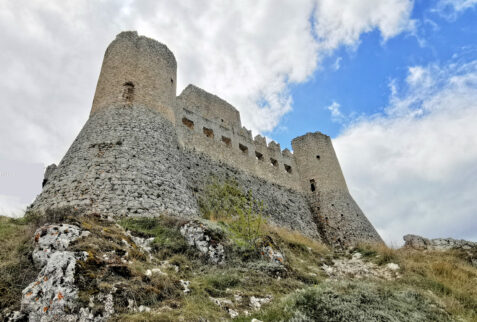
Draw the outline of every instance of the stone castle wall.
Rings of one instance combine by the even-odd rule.
[[[268,181],[297,191],[301,191],[299,175],[292,152],[286,150],[282,151],[279,144],[271,142],[267,145],[265,138],[257,136],[253,140],[251,132],[241,127],[229,126],[229,123],[208,119],[192,111],[193,102],[183,100],[178,102],[176,113],[177,122],[176,126],[180,144],[186,149],[200,152],[206,154],[212,159],[226,163],[249,174]],[[211,95],[205,92],[202,96]]]
[[[117,36],[106,51],[89,119],[60,164],[45,177],[43,190],[31,207],[37,210],[66,206],[82,206],[101,213],[119,216],[155,216],[166,214],[189,217],[199,215],[198,201],[213,177],[221,180],[234,179],[246,190],[250,189],[255,197],[263,201],[266,214],[273,223],[300,231],[311,237],[324,240],[331,244],[346,245],[362,240],[382,241],[349,193],[340,166],[329,137],[320,133],[310,133],[292,140],[293,153],[274,142],[266,143],[266,139],[258,135],[252,139],[252,133],[241,125],[239,112],[226,101],[191,84],[176,98],[176,60],[166,46],[133,32],[123,32]]]
[[[42,192],[33,203],[32,208],[38,210],[68,206],[84,207],[96,212],[109,215],[126,216],[150,215],[155,216],[165,213],[183,216],[198,216],[198,206],[185,178],[180,151],[174,126],[157,111],[139,106],[118,105],[110,108],[100,110],[91,116],[54,172],[50,174]]]

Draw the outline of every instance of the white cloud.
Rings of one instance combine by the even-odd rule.
[[[308,0],[267,0],[257,1],[249,0],[230,2],[203,0],[192,1],[114,0],[94,1],[28,0],[0,1],[0,39],[3,45],[0,56],[2,99],[2,116],[0,130],[0,157],[49,164],[60,160],[88,117],[104,51],[116,34],[123,30],[134,30],[167,44],[175,54],[178,62],[178,87],[179,91],[189,83],[193,83],[229,101],[241,111],[243,124],[257,133],[274,129],[283,115],[291,110],[292,100],[288,89],[290,84],[307,81],[320,63],[321,58],[341,46],[357,47],[361,33],[377,29],[385,39],[412,28],[410,15],[412,0],[364,0],[360,1]],[[31,185],[38,184],[32,180]]]
[[[401,244],[401,236],[407,233],[415,233],[430,237],[445,237],[449,236],[477,240],[477,204],[474,199],[477,193],[477,92],[477,61],[462,65],[451,64],[443,67],[435,65],[410,67],[406,87],[396,91],[390,99],[390,104],[384,114],[358,120],[336,139],[334,143],[352,192],[368,216],[389,243]]]
[[[440,0],[437,6],[438,10],[452,10],[455,12],[461,12],[472,8],[477,5],[477,0]]]
[[[315,31],[320,41],[320,49],[324,49],[333,50],[339,46],[343,45],[356,46],[362,33],[369,32],[374,29],[379,29],[384,39],[390,38],[404,31],[412,31],[414,28],[414,21],[410,20],[410,16],[413,6],[413,0],[390,0],[386,1],[376,0],[363,0],[359,1],[351,0],[324,0],[316,2],[316,9],[314,17],[316,21]]]
[[[118,32],[129,29],[159,40],[170,47],[178,59],[179,91],[189,83],[193,83],[226,99],[240,109],[244,124],[255,132],[271,131],[277,125],[281,117],[291,109],[292,102],[287,85],[306,81],[315,70],[322,56],[342,45],[357,46],[361,33],[377,28],[385,39],[409,29],[411,24],[409,17],[413,1],[381,0],[354,1],[310,0],[288,1],[284,0],[244,1],[229,3],[218,1],[114,1],[110,0],[94,2],[34,1],[0,1],[0,38],[5,45],[0,53],[0,66],[2,70],[0,85],[3,89],[3,123],[0,129],[0,151],[9,151],[10,157],[47,163],[58,162],[88,116],[104,50]]]
[[[341,66],[342,57],[338,57],[335,61],[333,65],[333,69],[335,70],[339,70]]]
[[[0,216],[15,217],[15,218],[22,217],[28,205],[20,200],[18,197],[6,195],[0,195]]]
[[[339,123],[343,121],[344,120],[344,116],[340,110],[340,104],[334,101],[333,101],[331,105],[330,105],[325,108],[331,112],[332,120],[333,122],[337,122]]]

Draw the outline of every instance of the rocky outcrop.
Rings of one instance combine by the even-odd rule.
[[[372,278],[388,280],[392,280],[400,277],[399,273],[400,269],[399,265],[392,263],[388,263],[385,265],[380,266],[371,262],[362,261],[362,253],[357,252],[352,255],[350,259],[346,258],[332,260],[333,264],[329,265],[323,264],[322,268],[330,279],[334,279],[336,280],[344,278],[360,279],[367,278]]]
[[[32,254],[32,258],[36,267],[41,269],[37,279],[22,291],[21,311],[15,313],[11,320],[16,321],[24,319],[31,321],[54,321],[60,318],[64,320],[73,321],[77,321],[77,316],[68,312],[73,312],[76,307],[76,302],[78,290],[74,283],[74,277],[76,262],[79,260],[85,261],[88,253],[67,251],[67,249],[71,242],[82,236],[87,236],[89,233],[74,225],[66,224],[60,224],[56,225],[49,225],[39,228],[35,233],[35,248]]]
[[[429,239],[416,235],[408,234],[403,237],[405,243],[404,247],[411,248],[418,250],[429,250],[440,251],[457,250],[465,252],[468,256],[469,261],[471,262],[473,266],[477,267],[477,243],[464,240],[458,240],[451,238],[443,238]]]
[[[224,246],[220,243],[213,236],[213,232],[208,228],[204,225],[199,222],[192,221],[183,225],[180,229],[180,233],[186,240],[189,246],[193,246],[202,254],[207,257],[208,261],[214,264],[223,264],[225,259],[225,255]]]
[[[405,244],[404,246],[422,250],[426,249],[433,250],[442,250],[461,249],[466,250],[477,249],[477,243],[464,240],[458,240],[451,238],[443,238],[429,239],[416,235],[408,234],[403,237]]]

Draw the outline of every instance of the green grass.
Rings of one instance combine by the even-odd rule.
[[[21,298],[21,292],[29,283],[35,279],[38,272],[34,267],[30,257],[31,252],[33,248],[33,235],[36,227],[21,219],[14,219],[0,216],[0,307],[0,311],[6,307],[18,308]]]
[[[288,296],[261,312],[252,316],[263,321],[287,321],[291,320],[300,321],[433,321],[451,321],[449,315],[441,308],[434,305],[432,301],[414,290],[403,288],[392,288],[380,282],[353,282],[344,281],[340,282],[326,282],[316,286],[300,290]],[[250,317],[240,317],[236,321],[250,321]]]
[[[155,252],[159,254],[162,259],[168,257],[188,251],[188,246],[185,240],[179,231],[181,221],[177,219],[164,216],[154,218],[130,218],[122,220],[119,223],[122,227],[133,232],[135,234],[147,238],[153,237],[154,241],[152,245]]]
[[[251,296],[260,297],[272,296],[273,301],[248,317],[241,315],[236,321],[250,321],[253,317],[263,321],[315,320],[320,321],[444,321],[452,320],[477,321],[477,269],[471,266],[465,254],[454,252],[420,252],[407,249],[394,250],[381,245],[359,245],[353,250],[363,253],[363,260],[382,265],[392,262],[399,264],[401,277],[393,281],[364,280],[360,281],[345,279],[338,282],[329,281],[321,268],[324,263],[331,264],[332,259],[350,255],[334,252],[322,244],[297,232],[264,224],[260,243],[251,248],[237,242],[228,221],[217,222],[202,220],[203,225],[209,228],[214,240],[224,243],[227,255],[225,265],[212,265],[203,260],[192,247],[188,247],[179,230],[185,221],[177,218],[162,216],[158,218],[132,218],[121,220],[118,225],[113,221],[104,220],[98,215],[80,215],[73,209],[65,209],[43,215],[31,214],[21,219],[0,218],[0,307],[18,308],[22,291],[38,274],[31,261],[34,232],[38,226],[48,222],[62,221],[78,225],[92,234],[71,244],[71,250],[89,252],[88,261],[78,263],[75,279],[82,305],[87,305],[92,294],[113,292],[118,321],[168,321],[182,319],[188,321],[231,319],[226,311],[212,302],[209,297],[230,299],[238,312],[251,311],[248,302]],[[274,264],[260,258],[260,247],[267,245],[285,255],[284,265]],[[152,257],[139,248],[126,233],[126,228],[135,235],[154,239]],[[145,305],[151,308],[151,313],[132,313],[127,311],[128,299],[134,299],[137,305]],[[158,274],[146,276],[145,271],[159,266],[168,276]],[[179,279],[190,281],[190,294],[184,294]],[[236,304],[233,297],[239,293],[244,300]],[[161,267],[165,260],[172,266]],[[105,253],[112,261],[104,260]],[[123,263],[121,256],[129,262]]]

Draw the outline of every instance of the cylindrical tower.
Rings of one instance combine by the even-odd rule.
[[[318,132],[314,132],[295,138],[292,142],[295,160],[300,174],[302,188],[308,197],[311,208],[323,239],[333,245],[345,246],[361,241],[382,242],[381,238],[349,193],[344,177],[332,144],[330,137]]]
[[[102,109],[126,104],[142,105],[159,111],[168,119],[174,122],[173,108],[176,96],[177,63],[173,54],[165,45],[147,37],[140,36],[134,31],[119,33],[106,50],[92,106],[91,115]]]
[[[111,43],[106,52],[90,116],[87,122],[58,166],[47,178],[43,190],[31,206],[35,211],[66,206],[83,207],[91,211],[114,216],[157,216],[163,214],[182,216],[198,216],[198,206],[195,198],[187,186],[182,151],[179,147],[175,128],[172,122],[175,96],[176,66],[175,58],[166,46],[156,41],[139,35],[135,32],[123,32]]]

